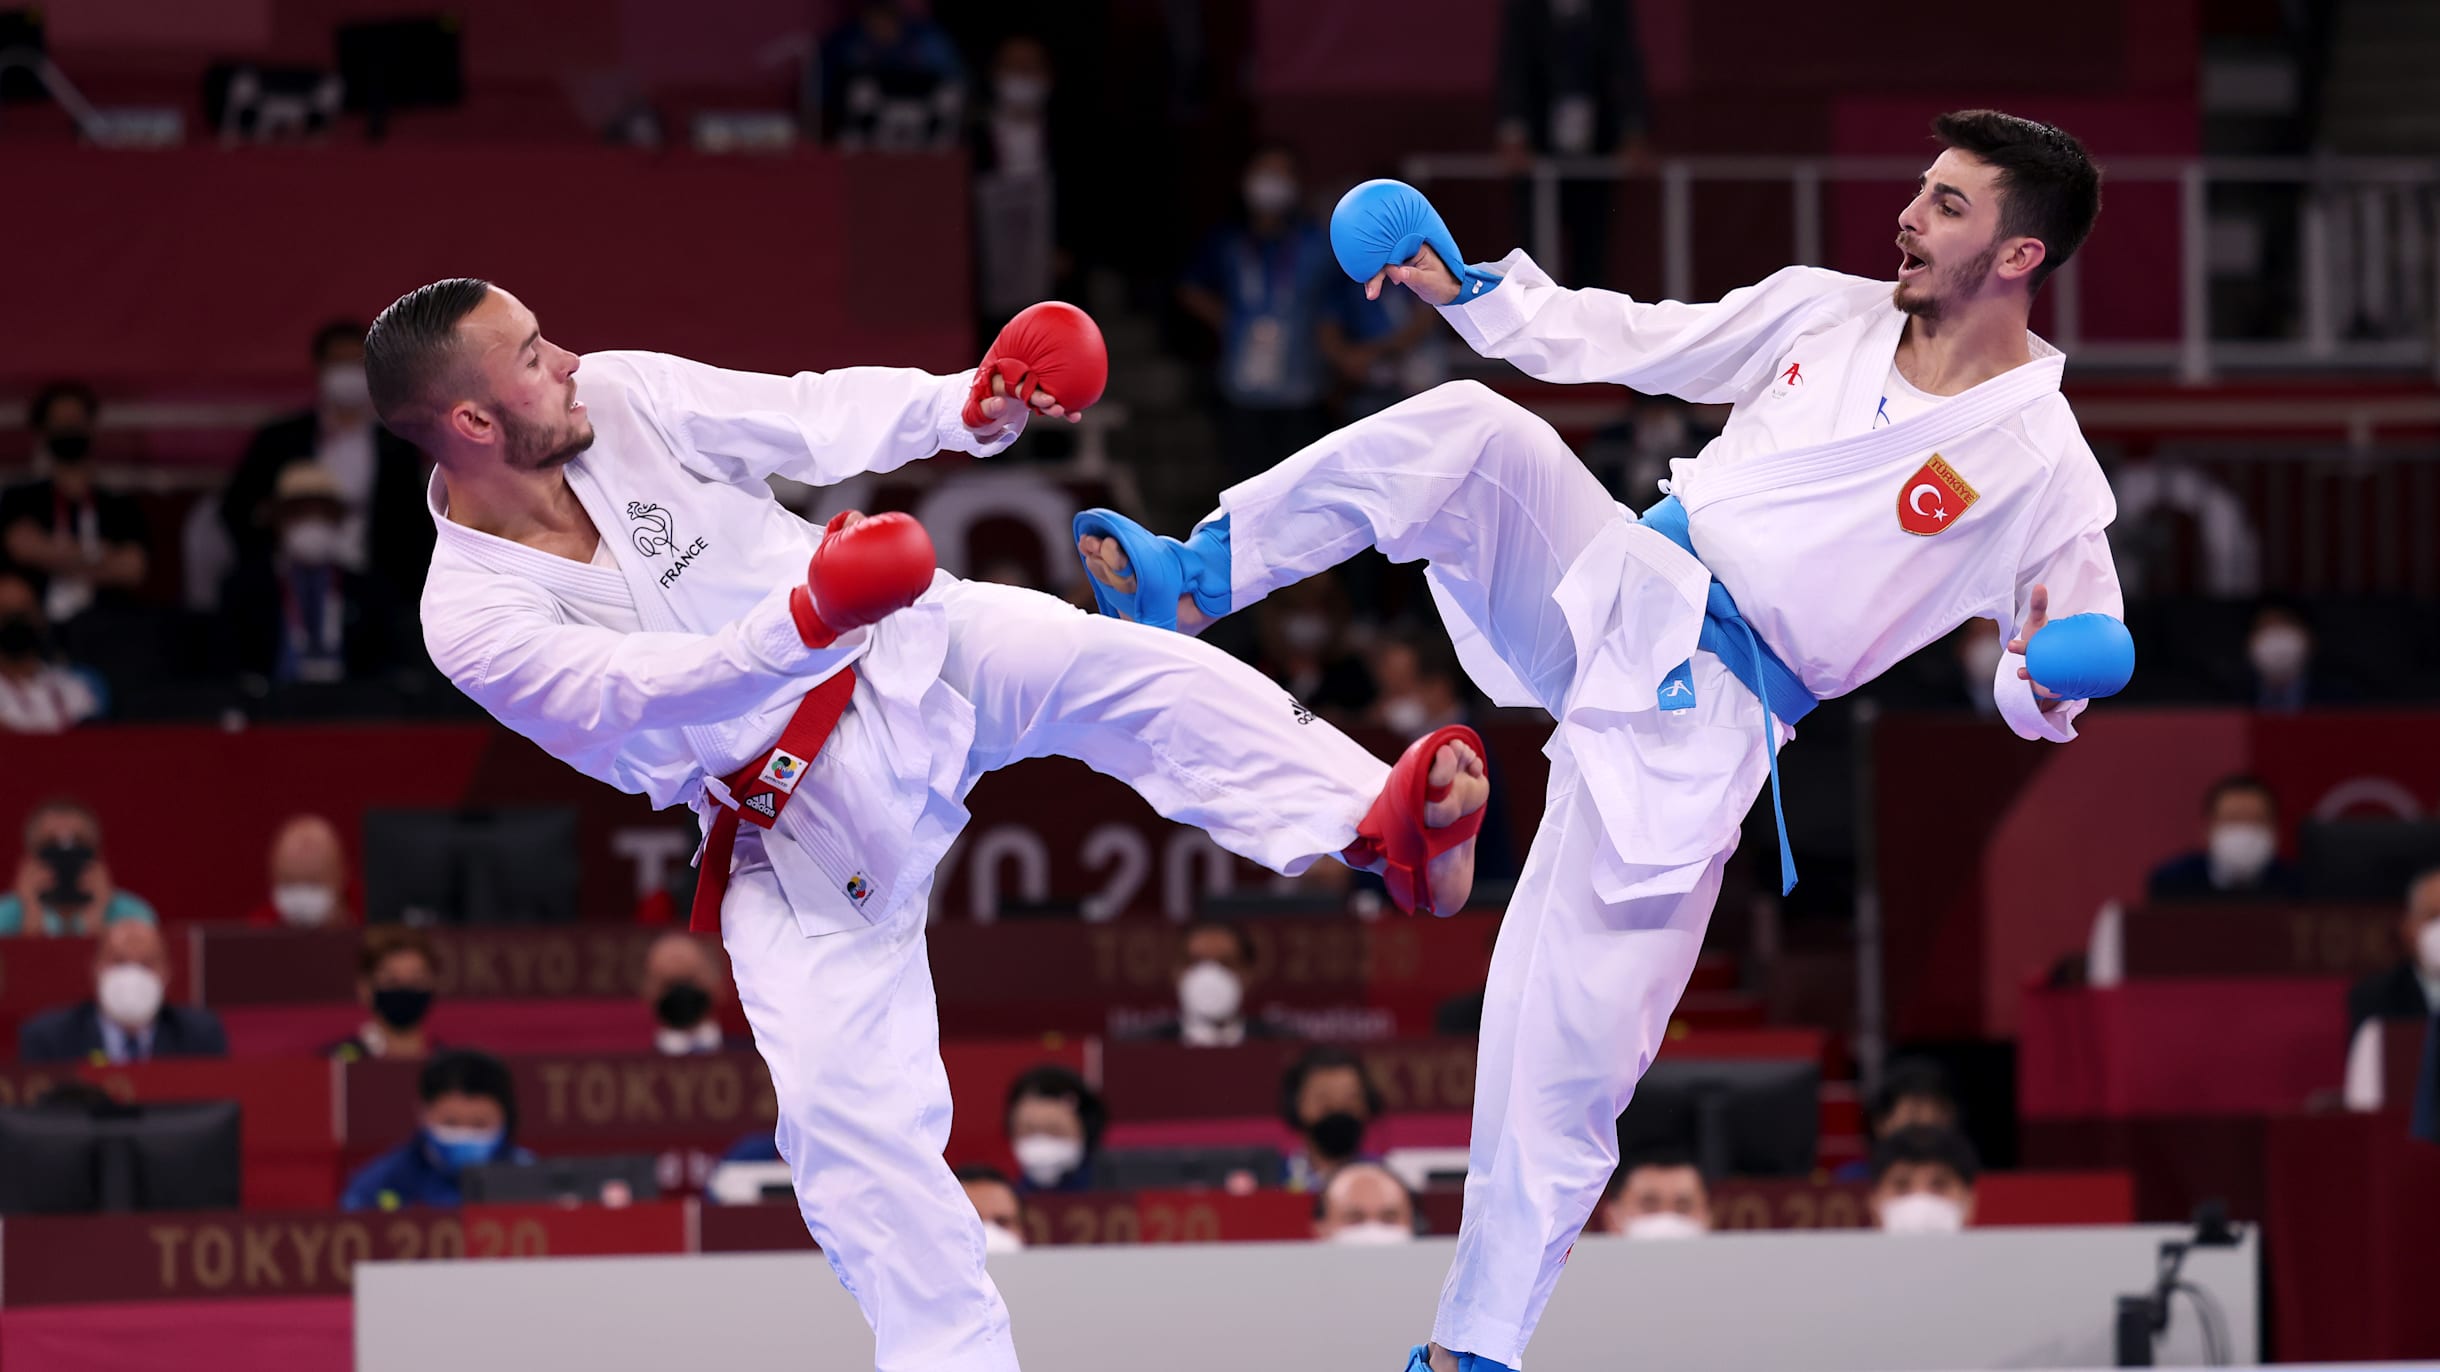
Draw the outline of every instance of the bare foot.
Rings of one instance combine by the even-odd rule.
[[[1426,778],[1431,787],[1449,786],[1448,795],[1425,806],[1426,828],[1444,828],[1479,810],[1487,802],[1489,787],[1483,760],[1464,743],[1453,742],[1442,746],[1434,755]],[[1471,894],[1476,843],[1471,839],[1434,857],[1426,869],[1433,910],[1442,915],[1458,914]]]
[[[1117,539],[1088,534],[1078,537],[1077,550],[1094,580],[1122,594],[1132,594],[1135,590],[1135,578],[1122,546]],[[1191,595],[1181,594],[1177,601],[1176,622],[1179,631],[1191,635],[1197,634],[1214,620],[1201,611]]]

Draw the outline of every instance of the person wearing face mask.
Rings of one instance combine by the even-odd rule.
[[[2204,846],[2156,867],[2147,881],[2147,895],[2154,901],[2187,901],[2241,898],[2292,898],[2300,892],[2297,872],[2278,855],[2280,828],[2275,797],[2261,779],[2241,774],[2222,778],[2209,789],[2204,800]]]
[[[358,998],[369,1017],[353,1036],[328,1047],[325,1053],[342,1061],[373,1059],[422,1059],[437,1050],[425,1026],[436,996],[437,970],[431,944],[418,929],[392,925],[368,930],[359,957]]]
[[[1956,1129],[1933,1125],[1916,1125],[1896,1131],[1876,1145],[1873,1160],[1873,1181],[1867,1204],[1875,1222],[1885,1234],[1948,1234],[1960,1232],[1973,1223],[1979,1162],[1971,1143]]]
[[[1246,985],[1255,954],[1250,936],[1239,925],[1205,918],[1189,924],[1182,933],[1173,972],[1178,1000],[1178,1020],[1156,1027],[1141,1036],[1148,1040],[1179,1042],[1191,1047],[1224,1047],[1279,1035],[1274,1025],[1246,1016]]]
[[[1378,692],[1363,658],[1342,647],[1346,617],[1346,595],[1336,578],[1315,578],[1292,586],[1262,603],[1256,610],[1258,666],[1301,704],[1321,718],[1343,725],[1357,720],[1376,698]]]
[[[1305,209],[1297,154],[1284,144],[1268,143],[1254,151],[1240,180],[1245,216],[1211,233],[1176,292],[1181,309],[1210,329],[1219,342],[1220,435],[1223,457],[1236,474],[1252,473],[1304,446],[1326,432],[1333,368],[1360,370],[1365,363],[1351,339],[1363,298],[1337,270],[1323,226]]]
[[[1416,1235],[1416,1206],[1411,1192],[1397,1176],[1377,1163],[1355,1162],[1339,1167],[1315,1195],[1314,1238],[1347,1245],[1368,1246],[1410,1242]]]
[[[222,599],[244,671],[275,685],[322,684],[373,677],[388,665],[393,611],[379,582],[347,568],[345,531],[351,509],[335,475],[315,461],[289,463],[277,476],[271,514],[278,549],[269,563],[241,563]]]
[[[125,921],[108,926],[97,942],[94,961],[95,993],[93,999],[29,1018],[20,1032],[19,1059],[26,1063],[122,1064],[174,1057],[226,1057],[229,1048],[221,1022],[209,1009],[165,1003],[170,970],[167,946],[156,926],[145,921]]]
[[[1022,1198],[1015,1184],[999,1169],[983,1164],[968,1164],[955,1169],[954,1174],[983,1223],[985,1252],[992,1255],[1023,1250],[1026,1246]]]
[[[117,886],[102,855],[102,835],[98,819],[90,808],[73,799],[57,798],[38,805],[27,817],[23,831],[23,849],[12,890],[0,897],[0,937],[25,934],[92,936],[119,922],[158,923],[153,907],[142,898]]]
[[[1003,1118],[1010,1147],[1020,1169],[1018,1185],[1020,1192],[1077,1192],[1093,1189],[1093,1165],[1108,1121],[1107,1110],[1098,1094],[1074,1070],[1048,1063],[1022,1073],[1009,1087]]]
[[[2348,998],[2350,1042],[2370,1023],[2378,1021],[2423,1019],[2440,1014],[2440,866],[2419,874],[2410,884],[2398,929],[2404,955],[2388,969],[2365,976],[2351,987]]]
[[[1690,1155],[1682,1150],[1655,1148],[1626,1159],[1613,1174],[1611,1193],[1596,1212],[1609,1232],[1633,1239],[1664,1239],[1698,1237],[1711,1232],[1712,1216],[1707,1183]]]
[[[1283,1120],[1304,1139],[1304,1148],[1288,1157],[1286,1183],[1293,1190],[1314,1190],[1325,1186],[1338,1169],[1367,1156],[1363,1148],[1366,1131],[1383,1110],[1383,1095],[1360,1057],[1336,1045],[1315,1045],[1300,1056],[1290,1067],[1282,1080],[1281,1109]]]
[[[299,814],[285,821],[276,833],[268,853],[269,897],[244,916],[249,927],[304,929],[351,927],[360,922],[343,842],[335,825],[319,815]]]
[[[727,979],[704,943],[687,932],[671,931],[654,940],[646,952],[641,993],[656,1022],[654,1046],[660,1054],[676,1056],[727,1051],[751,1051],[751,1041],[729,1039],[722,1031],[718,1013]]]
[[[273,421],[256,432],[221,498],[219,515],[241,576],[258,575],[282,553],[276,493],[281,475],[293,464],[315,462],[332,477],[344,513],[336,523],[332,560],[348,571],[370,575],[400,604],[418,594],[433,545],[433,527],[422,500],[423,462],[412,446],[376,424],[363,363],[365,326],[355,321],[335,321],[316,331],[311,348],[315,393],[311,406]]]
[[[2315,706],[2350,703],[2351,695],[2314,670],[2316,643],[2312,628],[2300,607],[2271,601],[2257,609],[2249,629],[2246,648],[2250,704],[2258,711],[2271,714],[2293,714]]]
[[[1035,36],[1017,33],[1002,40],[993,54],[988,99],[978,108],[969,140],[976,233],[976,302],[982,334],[991,335],[1027,305],[1058,295],[1057,280],[1066,271],[1066,218],[1061,212],[1057,172],[1064,141],[1052,117],[1053,74],[1048,48]]]
[[[343,1211],[394,1210],[411,1206],[453,1207],[461,1203],[461,1177],[468,1167],[505,1162],[530,1165],[536,1157],[515,1143],[517,1117],[513,1077],[498,1058],[472,1050],[454,1050],[432,1058],[419,1075],[420,1116],[416,1134],[400,1146],[372,1160],[350,1178],[339,1201]]]
[[[0,558],[36,583],[48,622],[63,633],[93,605],[125,601],[144,582],[148,568],[146,527],[139,505],[127,496],[98,488],[93,471],[93,434],[99,411],[98,396],[82,383],[65,382],[43,387],[28,406],[27,423],[36,440],[35,459],[43,478],[0,492]]]
[[[56,659],[47,616],[34,583],[22,573],[0,566],[0,733],[60,733],[102,712],[103,692],[96,676]]]

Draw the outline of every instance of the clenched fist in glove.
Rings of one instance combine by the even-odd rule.
[[[789,606],[800,636],[808,647],[825,647],[842,634],[912,605],[932,583],[936,562],[934,546],[921,524],[903,512],[868,517],[850,510],[832,518],[810,561],[805,584],[792,590]]]
[[[1063,302],[1047,301],[1026,308],[1005,325],[984,355],[961,417],[968,428],[980,431],[1003,431],[1022,421],[1025,406],[1074,423],[1084,409],[1101,399],[1109,372],[1106,347],[1098,327],[1082,309]]]

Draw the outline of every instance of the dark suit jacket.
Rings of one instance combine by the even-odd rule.
[[[2297,898],[2301,884],[2293,867],[2275,856],[2254,887],[2223,890],[2211,883],[2208,856],[2199,850],[2165,862],[2153,870],[2147,882],[2147,895],[2153,901],[2193,901]]]
[[[105,1049],[97,1004],[88,1002],[40,1014],[26,1021],[20,1030],[19,1059],[27,1064],[84,1062]],[[152,1057],[224,1057],[229,1053],[225,1033],[215,1013],[200,1007],[164,1005],[154,1021]]]
[[[2412,961],[2402,960],[2388,970],[2370,975],[2360,980],[2350,989],[2348,1000],[2350,1045],[2365,1021],[2372,1019],[2420,1019],[2440,1013],[2440,1007],[2428,1003]]]
[[[376,469],[370,510],[366,511],[368,571],[386,583],[392,595],[407,603],[418,599],[436,537],[425,499],[423,458],[410,444],[376,425]],[[291,462],[313,460],[318,450],[318,415],[310,410],[269,424],[258,430],[224,493],[220,513],[242,572],[261,573],[270,563],[277,541],[265,517],[280,473]]]

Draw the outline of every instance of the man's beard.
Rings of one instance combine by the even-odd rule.
[[[571,425],[552,432],[539,425],[529,425],[510,414],[502,418],[506,438],[505,463],[512,470],[531,472],[545,471],[564,465],[590,447],[596,436],[589,419],[583,420],[581,428]]]
[[[1998,245],[1995,241],[1990,247],[1966,262],[1960,270],[1948,271],[1934,266],[1929,283],[1898,283],[1893,289],[1892,304],[1902,312],[1930,323],[1939,323],[1950,303],[1969,294],[1979,282],[1987,278],[1996,261]],[[1910,294],[1910,285],[1923,293]]]

